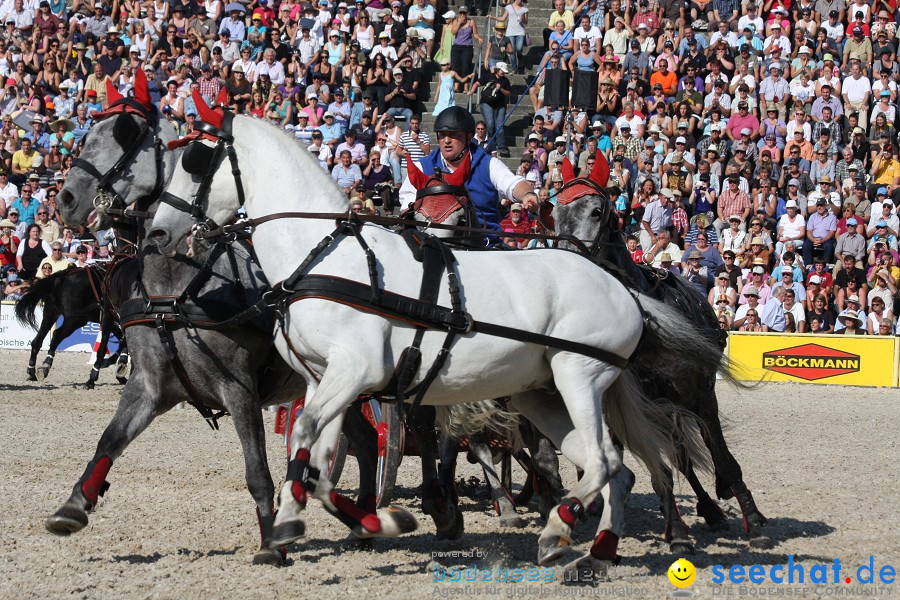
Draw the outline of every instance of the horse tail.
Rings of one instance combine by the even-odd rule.
[[[667,382],[683,397],[698,393],[698,389],[686,389],[690,386],[715,386],[714,374],[717,370],[726,380],[733,380],[728,360],[717,338],[700,329],[677,308],[644,295],[639,295],[640,304],[650,317],[640,349],[634,356],[631,365],[617,383],[620,392],[622,388],[638,397],[636,406],[650,423],[650,430],[664,428],[669,442],[673,442],[700,471],[712,472],[711,459],[702,438],[703,423],[688,409],[674,405],[664,398],[646,400],[638,373],[650,373],[656,382]],[[636,447],[626,443],[648,466],[653,474],[661,453],[671,465],[678,465],[680,453],[674,453],[670,443],[657,444],[654,456],[647,456],[654,446],[643,445],[639,439]],[[618,436],[624,434],[616,428],[618,415],[609,413],[610,425]],[[704,375],[707,380],[702,382],[694,376],[686,376],[693,364],[696,368],[695,374]],[[630,421],[638,418],[631,414]],[[622,415],[621,421],[630,416]]]
[[[603,408],[608,427],[617,439],[643,462],[655,482],[662,486],[670,485],[671,480],[666,473],[666,463],[677,464],[676,437],[673,432],[673,415],[682,410],[671,404],[655,402],[646,396],[637,377],[630,368],[622,371],[604,395]],[[698,448],[691,448],[689,453],[691,457],[702,452],[702,440]],[[700,458],[700,465],[705,467],[710,461]],[[689,439],[687,443],[694,443],[695,439]]]
[[[68,271],[61,271],[44,278],[35,280],[29,290],[25,292],[17,302],[15,308],[15,315],[19,321],[35,329],[39,327],[36,318],[37,305],[43,302],[45,311],[59,313],[59,298],[58,287]]]
[[[509,412],[496,400],[482,400],[482,401],[436,407],[436,422],[442,433],[451,438],[459,440],[481,433],[490,432],[508,440],[514,449],[520,449],[523,445],[519,432],[519,414]]]

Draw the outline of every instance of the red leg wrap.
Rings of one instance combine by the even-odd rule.
[[[565,523],[571,527],[574,527],[578,518],[582,515],[584,510],[582,503],[576,498],[572,497],[570,498],[564,498],[561,502],[558,511],[560,517]]]
[[[102,456],[95,464],[93,469],[86,481],[82,484],[81,489],[83,495],[92,505],[96,505],[99,497],[105,490],[106,477],[112,465],[112,460],[107,456]]]
[[[349,499],[339,494],[335,491],[330,492],[330,498],[338,512],[338,518],[347,525],[353,529],[356,525],[360,525],[370,532],[377,533],[381,531],[381,524],[377,514],[369,513],[358,507]]]
[[[305,507],[307,500],[307,495],[306,491],[302,485],[299,481],[294,481],[291,488],[292,494],[297,502],[300,503],[301,507]]]
[[[591,556],[599,560],[615,561],[617,556],[617,549],[619,538],[617,535],[607,530],[600,532],[591,548],[590,552]]]

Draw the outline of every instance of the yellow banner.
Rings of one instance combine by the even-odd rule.
[[[760,381],[764,380],[880,387],[897,385],[898,338],[873,336],[845,336],[841,335],[756,333],[734,332],[729,337],[729,353],[732,363],[732,373],[737,379],[747,381]]]

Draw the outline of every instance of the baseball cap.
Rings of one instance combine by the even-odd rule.
[[[887,194],[887,190],[886,187],[879,187],[877,190],[876,195],[885,195]]]
[[[788,208],[798,208],[797,202],[795,200],[791,199],[786,202],[785,207]]]
[[[847,219],[846,224],[849,226],[854,226],[858,224],[858,221],[853,217],[851,217]]]
[[[765,273],[765,269],[761,266],[757,266],[752,269],[752,273],[757,274],[763,274]]]
[[[751,135],[751,130],[748,128],[742,128],[740,132],[741,135]]]

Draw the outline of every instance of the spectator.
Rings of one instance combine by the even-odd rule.
[[[350,192],[356,188],[362,181],[362,173],[358,165],[352,163],[352,156],[350,150],[344,150],[339,153],[339,164],[334,167],[332,171],[332,178],[344,194],[349,196]]]

